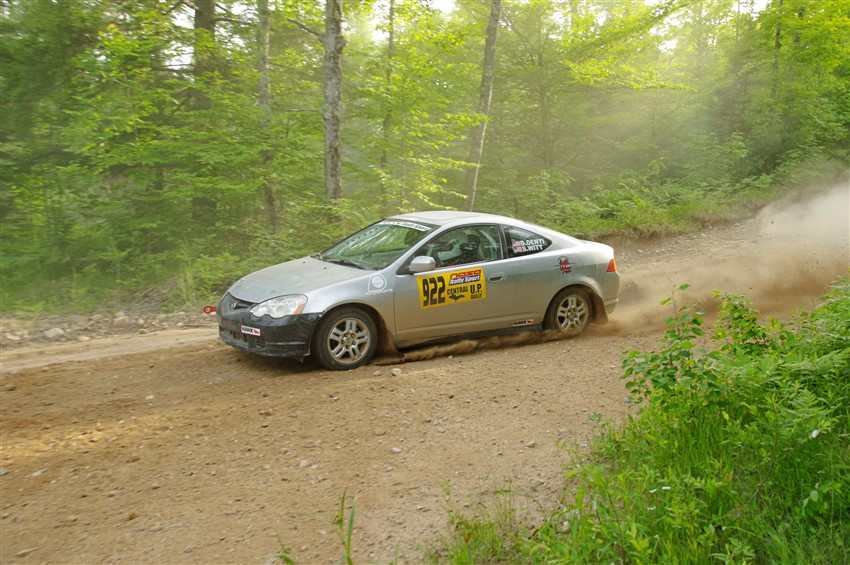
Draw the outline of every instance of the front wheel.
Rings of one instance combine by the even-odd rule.
[[[346,370],[356,368],[368,362],[372,357],[376,349],[378,340],[376,324],[370,315],[358,308],[344,308],[331,312],[321,319],[315,333],[313,347],[314,354],[321,365],[330,370]]]
[[[556,330],[569,337],[577,336],[582,333],[590,321],[592,313],[592,306],[586,290],[576,287],[569,287],[560,291],[553,300],[546,314],[545,325],[546,329]]]

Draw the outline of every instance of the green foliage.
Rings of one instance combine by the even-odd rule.
[[[686,232],[743,217],[757,207],[772,190],[763,186],[764,180],[750,179],[737,186],[713,188],[674,183],[662,183],[645,176],[641,179],[625,178],[617,188],[599,190],[584,196],[558,196],[550,198],[551,205],[546,207],[534,206],[540,200],[530,188],[529,193],[533,197],[521,206],[511,206],[509,201],[503,203],[493,211],[523,217],[577,236],[590,239],[617,234],[654,237]]]
[[[703,327],[704,321],[699,312],[693,312],[690,306],[676,307],[675,293],[661,304],[671,304],[675,315],[667,320],[668,329],[662,342],[664,346],[657,352],[644,353],[637,351],[628,351],[623,362],[624,376],[632,401],[639,404],[649,397],[652,403],[665,404],[673,401],[675,397],[683,394],[710,401],[721,393],[713,366],[716,356],[696,347],[705,334]],[[684,292],[690,286],[685,284],[677,288]]]
[[[271,555],[271,558],[276,559],[283,563],[285,565],[296,565],[296,561],[291,557],[292,550],[281,542],[280,543],[280,549],[276,552]]]
[[[478,563],[511,562],[530,533],[521,524],[521,520],[516,510],[516,491],[509,483],[492,490],[492,498],[485,503],[475,504],[475,517],[469,517],[456,508],[446,508],[449,516],[450,536],[428,551],[428,559],[435,562],[463,564]],[[450,493],[446,492],[447,498]]]
[[[390,213],[428,208],[463,209],[468,135],[483,118],[475,113],[487,15],[487,3],[459,0],[454,11],[445,14],[424,0],[396,3],[392,21],[386,3],[348,3],[342,124],[344,199],[327,203],[323,188],[323,55],[315,31],[323,29],[321,3],[298,0],[271,6],[270,112],[259,111],[255,7],[228,0],[215,2],[214,30],[192,28],[192,6],[139,0],[117,3],[101,0],[7,1],[0,12],[0,208],[2,309],[88,307],[107,295],[126,298],[157,285],[171,289],[169,301],[189,300],[217,291],[210,270],[220,266],[223,276],[319,249],[337,236]],[[516,216],[589,238],[622,234],[656,235],[684,231],[743,215],[785,187],[803,186],[846,170],[850,133],[850,54],[847,40],[850,24],[841,2],[774,1],[758,12],[748,2],[539,2],[505,3],[498,42],[495,81],[476,200],[477,209]]]
[[[352,539],[354,527],[355,509],[355,504],[352,502],[347,522],[345,516],[345,491],[341,497],[337,514],[335,517],[334,522],[338,529],[340,541],[345,551],[342,561],[349,565],[353,565],[352,554]]]
[[[758,314],[742,296],[720,295],[721,309],[711,337],[719,346],[709,355],[694,346],[702,336],[702,325],[686,306],[678,307],[672,297],[666,302],[674,307],[669,330],[656,353],[628,352],[623,360],[626,375],[636,399],[646,400],[639,413],[619,430],[609,428],[598,438],[590,458],[573,466],[567,473],[568,492],[573,502],[562,507],[531,535],[518,540],[513,535],[509,554],[494,551],[477,557],[478,561],[577,563],[716,563],[843,563],[850,557],[850,454],[847,450],[850,428],[850,282],[844,281],[811,313],[801,313],[794,327],[776,322],[760,323]],[[461,524],[464,532],[487,532],[486,524]],[[500,546],[482,534],[487,547]]]
[[[458,98],[471,96],[469,76],[477,72],[475,66],[460,56],[470,37],[468,26],[450,24],[426,2],[396,3],[393,22],[388,21],[388,14],[378,13],[380,30],[387,32],[392,28],[394,40],[392,52],[376,56],[376,46],[373,41],[358,37],[350,54],[358,71],[357,87],[351,91],[356,104],[351,116],[351,126],[343,135],[360,137],[363,161],[352,168],[355,176],[348,189],[349,195],[361,207],[369,207],[374,214],[383,215],[396,211],[454,208],[462,206],[463,199],[458,190],[447,182],[447,175],[463,173],[467,164],[454,156],[454,148],[480,119],[468,107],[457,102]],[[441,65],[433,65],[434,60],[446,61]]]

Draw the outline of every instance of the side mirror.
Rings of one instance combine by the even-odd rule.
[[[436,262],[434,258],[429,256],[417,256],[411,261],[409,268],[409,272],[413,274],[430,271],[436,269]]]

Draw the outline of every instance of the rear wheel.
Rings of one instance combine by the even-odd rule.
[[[592,304],[586,291],[578,287],[569,287],[560,291],[553,300],[548,309],[544,326],[548,329],[559,331],[570,337],[576,336],[582,333],[590,321],[592,314]]]
[[[316,330],[313,345],[313,353],[321,365],[331,370],[344,370],[353,369],[369,362],[377,347],[378,336],[376,324],[370,315],[361,309],[352,307],[339,309],[331,312],[322,318]]]

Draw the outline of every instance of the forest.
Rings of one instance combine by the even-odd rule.
[[[120,0],[1,0],[0,5],[0,199],[2,311],[90,310],[113,301],[148,303],[171,308],[213,299],[235,279],[254,268],[321,250],[339,236],[389,214],[426,209],[466,209],[510,215],[583,237],[648,236],[696,229],[745,214],[782,191],[846,173],[850,147],[850,0]]]

